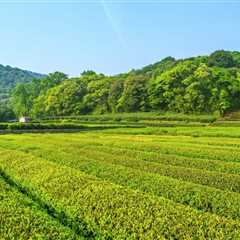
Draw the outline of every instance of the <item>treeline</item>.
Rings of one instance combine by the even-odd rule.
[[[57,116],[65,116],[96,113],[96,114],[124,112],[153,111],[166,111],[186,113],[218,113],[223,114],[229,111],[235,110],[240,108],[240,52],[233,52],[220,50],[213,53],[209,56],[203,56],[186,59],[177,60],[171,57],[166,58],[159,62],[145,67],[139,70],[133,70],[127,73],[114,76],[108,76],[90,71],[83,72],[80,77],[74,78],[69,78],[64,73],[56,72],[48,75],[41,80],[36,79],[29,83],[19,83],[12,92],[11,96],[10,107],[14,112],[16,116],[30,116],[34,117]]]

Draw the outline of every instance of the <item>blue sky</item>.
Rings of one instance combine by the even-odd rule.
[[[50,1],[44,0],[6,1],[0,0],[0,20],[1,24],[0,35],[0,64],[9,65],[43,73],[49,73],[57,70],[62,71],[72,76],[78,76],[84,69],[90,69],[107,74],[114,74],[127,71],[133,68],[138,68],[157,61],[169,55],[179,58],[207,54],[217,49],[240,50],[240,1],[209,0],[210,3],[202,3],[196,0],[175,1],[151,0],[116,0],[117,3],[89,0]]]

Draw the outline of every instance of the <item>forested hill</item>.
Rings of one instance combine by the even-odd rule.
[[[13,92],[12,99],[12,103],[13,109],[17,116],[21,115],[25,115],[37,117],[52,116],[74,115],[94,113],[152,111],[165,111],[191,113],[218,113],[223,114],[229,111],[240,109],[240,52],[233,52],[221,50],[213,53],[208,56],[201,56],[177,60],[171,57],[168,57],[154,64],[146,66],[141,69],[132,71],[114,76],[108,76],[90,71],[83,72],[80,77],[72,78],[68,78],[65,74],[58,72],[50,74],[39,81],[35,81],[25,84],[18,84]]]
[[[0,91],[2,94],[6,94],[7,93],[15,86],[17,82],[26,83],[30,82],[31,81],[35,78],[39,79],[43,77],[44,75],[28,71],[19,69],[20,68],[12,68],[14,67],[0,65]]]

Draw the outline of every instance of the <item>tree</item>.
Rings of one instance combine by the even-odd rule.
[[[77,79],[64,80],[60,85],[59,85],[52,88],[48,90],[46,94],[41,95],[35,100],[32,112],[35,116],[41,117],[45,115],[46,116],[59,116],[78,115],[84,112],[83,97],[86,92],[86,85],[82,82]]]
[[[87,93],[84,98],[84,105],[85,105],[88,112],[93,112],[97,114],[99,114],[106,113],[110,111],[110,108],[108,103],[109,89],[113,80],[112,78],[104,76],[105,75],[101,75],[96,77],[96,79],[89,82],[87,86]]]
[[[84,71],[79,78],[71,79],[67,79],[67,75],[61,72],[57,72],[47,75],[41,80],[33,80],[32,82],[22,85],[18,85],[13,92],[12,97],[12,105],[16,114],[21,115],[27,115],[32,108],[31,113],[36,116],[55,115],[65,115],[93,113],[124,112],[149,111],[151,110],[193,113],[201,113],[205,112],[209,113],[218,112],[222,114],[228,111],[236,110],[240,108],[240,53],[220,50],[215,52],[209,56],[201,56],[178,60],[169,57],[159,62],[147,66],[141,69],[132,71],[114,76],[107,76],[91,71]],[[1,91],[1,99],[6,99],[6,95]]]
[[[196,69],[197,69],[198,65],[193,62],[195,61],[186,60],[188,61],[183,61],[179,63],[169,70],[164,72],[155,78],[150,81],[149,90],[148,88],[150,106],[155,110],[164,110],[179,111],[183,111],[179,106],[179,99],[184,93],[186,87],[183,83],[184,80],[193,74]]]
[[[183,94],[181,100],[177,101],[182,104],[178,106],[180,110],[182,108],[185,113],[194,112],[199,112],[197,113],[206,112],[210,112],[211,110],[211,106],[208,102],[211,96],[212,80],[212,76],[211,71],[207,66],[207,65],[202,63],[194,72],[192,75],[187,78],[181,82],[185,85],[184,96]]]
[[[124,80],[122,79],[115,79],[111,85],[109,90],[108,103],[108,104],[110,108],[113,113],[119,112],[119,104],[118,106],[119,100],[123,92],[124,86]]]
[[[63,81],[67,79],[67,75],[61,72],[53,72],[55,73],[51,73],[41,80],[40,85],[41,92],[45,92],[49,89],[59,84]]]
[[[231,52],[222,50],[218,50],[220,51],[216,51],[209,56],[208,62],[208,66],[212,67],[214,66],[219,67],[228,68],[236,66],[236,63]]]
[[[12,119],[16,118],[15,117],[15,115],[13,111],[7,102],[0,102],[0,121],[6,121]]]
[[[147,88],[148,78],[147,78],[143,75],[130,75],[124,83],[124,88],[123,93],[120,99],[119,100],[119,105],[118,103],[119,108],[123,111],[130,112],[142,111],[146,111],[148,106],[148,99]]]
[[[30,96],[26,85],[22,83],[18,83],[14,89],[12,93],[11,104],[12,108],[17,117],[25,116],[29,115],[31,107],[30,98]]]

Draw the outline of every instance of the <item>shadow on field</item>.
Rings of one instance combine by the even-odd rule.
[[[70,133],[85,132],[105,130],[115,129],[122,128],[142,128],[144,127],[136,126],[98,126],[96,127],[87,127],[76,129],[27,129],[9,130],[0,130],[0,135],[11,134],[15,134],[34,133],[40,133],[42,134],[47,133],[45,134],[54,133]]]
[[[21,183],[16,181],[2,169],[0,167],[0,178],[1,178],[10,186],[15,189],[19,192],[27,197],[37,205],[39,210],[48,214],[50,218],[52,218],[59,222],[62,225],[71,229],[77,235],[83,237],[87,239],[96,239],[99,234],[100,237],[100,233],[92,231],[93,230],[89,229],[88,224],[82,219],[75,219],[70,217],[63,209],[59,207],[57,208],[55,207],[49,202],[41,196],[40,192],[37,191],[21,184]]]

